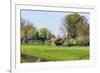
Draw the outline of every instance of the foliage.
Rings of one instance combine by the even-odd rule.
[[[65,23],[63,24],[65,29],[66,30],[68,34],[67,33],[68,37],[73,38],[77,37],[76,36],[76,28],[75,28],[78,21],[79,23],[80,18],[81,18],[79,14],[75,13],[71,13],[73,14],[70,14],[66,16],[65,17]]]
[[[76,45],[78,45],[81,46],[79,45],[84,46],[88,46],[89,44],[89,36],[80,36],[82,37],[77,37],[76,40]]]
[[[29,40],[27,40],[36,34],[36,29],[33,25],[29,24],[28,25],[24,25],[21,31],[21,39],[26,41],[28,43]]]
[[[55,43],[57,46],[61,46],[64,42],[65,41],[61,38],[57,38],[55,41]]]
[[[67,44],[69,46],[73,46],[77,45],[81,46],[82,45],[86,46],[89,45],[89,25],[85,16],[82,16],[77,13],[70,13],[72,14],[67,14],[69,15],[65,16],[64,24],[62,25],[64,26],[63,30],[65,30],[64,32],[66,36],[62,37],[63,38],[58,38],[56,39],[55,35],[50,32],[52,31],[50,31],[46,28],[40,28],[38,31],[36,28],[33,24],[26,20],[22,18],[21,19],[21,42],[24,40],[25,43],[27,43],[31,41],[38,40],[42,41],[43,44],[44,42],[50,40],[55,37],[54,42],[55,44],[60,46],[61,45]],[[67,32],[67,36],[66,34]],[[52,41],[51,42],[52,44]]]
[[[85,17],[80,15],[77,13],[73,13],[71,14],[70,14],[65,17],[65,21],[63,25],[64,27],[64,28],[68,34],[67,33],[67,38],[69,38],[67,41],[67,42],[69,45],[73,45],[74,42],[74,45],[89,45],[89,25],[86,18]],[[81,39],[81,40],[80,41],[80,39]]]
[[[50,31],[46,28],[42,28],[39,30],[37,30],[35,26],[30,22],[22,18],[21,19],[21,42],[24,43],[29,43],[34,40],[38,40],[43,41],[43,44],[45,40],[50,40],[52,37],[53,36]]]
[[[65,29],[66,29],[66,32],[68,32],[68,37],[72,38],[76,38],[78,36],[89,35],[89,24],[87,22],[86,18],[83,16],[81,16],[77,13],[73,13],[68,15],[65,17],[65,23],[63,24]]]
[[[51,39],[52,35],[50,31],[46,28],[41,28],[39,32],[40,36],[45,38],[46,39]]]

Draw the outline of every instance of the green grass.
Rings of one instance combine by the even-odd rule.
[[[25,45],[21,45],[21,53],[24,54],[32,56],[29,58],[30,57],[26,58],[21,58],[21,61],[24,62],[32,62],[32,59],[34,59],[34,57],[40,58],[48,61],[61,61],[76,60],[85,60],[89,59],[89,47],[84,47],[76,46],[66,47],[68,46],[64,47],[66,46],[60,46],[46,45],[35,45],[37,44],[33,45],[29,45],[23,44]]]

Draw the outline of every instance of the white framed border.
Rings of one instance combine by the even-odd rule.
[[[65,5],[61,4],[46,4],[44,3],[43,5],[43,3],[39,5],[40,4],[31,4],[27,3],[23,4],[17,4],[12,2],[12,6],[13,6],[11,10],[11,71],[12,73],[22,71],[22,72],[25,71],[34,71],[32,72],[37,71],[48,70],[55,69],[59,69],[74,68],[84,67],[95,66],[95,48],[94,50],[95,46],[95,7],[91,6],[81,5],[67,5],[63,4]],[[20,61],[20,11],[21,9],[38,10],[54,11],[65,11],[69,12],[67,11],[72,12],[86,12],[90,13],[90,60],[73,61],[67,61],[53,62],[49,62],[33,63],[21,64]]]

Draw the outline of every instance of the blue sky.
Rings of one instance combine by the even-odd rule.
[[[61,29],[63,22],[65,16],[71,13],[67,12],[56,12],[52,11],[54,12],[46,11],[39,11],[25,10],[21,10],[21,17],[25,19],[26,20],[27,20],[32,23],[34,24],[34,25],[37,29],[46,28],[50,30],[51,32],[57,36],[61,36],[62,34],[62,30]],[[84,16],[88,19],[88,23],[90,20],[89,15],[90,17],[89,13],[79,13],[79,14]]]

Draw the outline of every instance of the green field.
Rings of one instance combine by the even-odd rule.
[[[72,46],[71,47],[63,46],[48,45],[35,45],[37,44],[33,45],[28,45],[25,44],[21,45],[21,54],[24,56],[21,56],[21,62],[37,62],[38,60],[43,61],[61,61],[76,60],[88,60],[89,58],[89,47]]]

